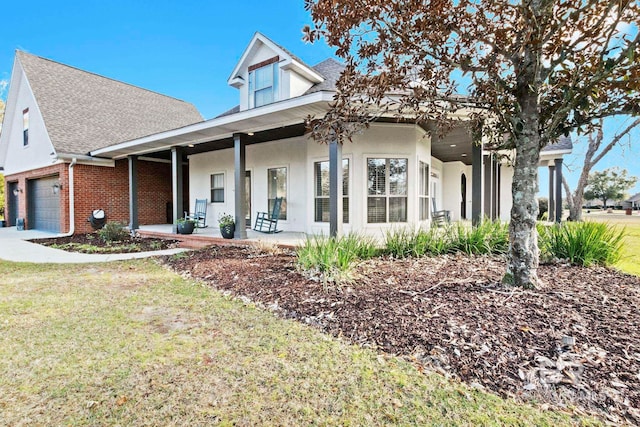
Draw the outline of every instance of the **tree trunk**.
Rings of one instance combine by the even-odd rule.
[[[516,96],[519,106],[514,132],[516,155],[512,188],[512,201],[511,218],[509,226],[509,247],[507,269],[503,283],[526,288],[536,288],[539,282],[537,271],[539,263],[536,223],[539,209],[535,195],[538,187],[538,168],[540,154],[539,111],[538,87],[540,83],[539,70],[540,57],[527,45],[521,63],[516,67],[517,83]]]
[[[511,220],[509,226],[509,258],[504,283],[527,288],[535,288],[538,284],[537,270],[539,262],[539,253],[537,239],[536,221],[538,212],[538,204],[535,197],[537,188],[539,153],[539,139],[536,128],[535,134],[528,133],[522,136],[516,146],[516,160],[512,188],[513,205],[511,211]]]

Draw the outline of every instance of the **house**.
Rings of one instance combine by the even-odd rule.
[[[128,164],[126,160],[100,158],[89,155],[92,150],[119,142],[202,121],[202,117],[194,106],[188,103],[17,50],[12,72],[0,142],[0,171],[5,175],[6,191],[6,214],[8,225],[15,225],[18,218],[24,219],[26,228],[57,232],[86,232],[90,230],[87,218],[93,209],[105,209],[109,219],[129,222]],[[139,163],[140,183],[138,198],[141,207],[140,216],[142,223],[167,222],[167,203],[171,202],[171,174],[170,165],[153,161]]]
[[[306,123],[309,117],[323,117],[335,92],[335,83],[344,66],[331,58],[311,67],[262,34],[256,32],[226,83],[238,89],[238,106],[213,119],[202,121],[190,105],[162,97],[165,105],[148,118],[139,117],[122,132],[103,139],[101,130],[109,127],[100,117],[59,114],[57,127],[49,129],[46,114],[28,118],[31,140],[38,139],[39,162],[21,163],[21,110],[49,110],[47,97],[60,97],[56,110],[66,110],[62,104],[79,102],[53,91],[41,93],[33,84],[18,88],[23,80],[31,79],[38,66],[24,66],[22,62],[46,62],[50,67],[72,69],[77,76],[94,75],[18,52],[8,100],[11,128],[0,140],[0,163],[5,169],[7,183],[30,193],[23,196],[16,214],[27,219],[28,227],[40,228],[39,211],[45,208],[41,198],[59,181],[60,200],[58,226],[61,231],[74,211],[76,230],[84,230],[82,222],[93,208],[104,208],[109,218],[123,218],[135,229],[141,224],[169,222],[181,216],[184,206],[193,206],[196,199],[208,199],[207,222],[213,224],[220,213],[234,213],[237,224],[252,225],[257,212],[269,211],[277,197],[283,200],[278,226],[280,230],[310,233],[358,232],[376,235],[398,225],[429,225],[432,209],[449,210],[453,219],[510,218],[512,169],[507,156],[487,150],[473,139],[466,112],[459,112],[459,125],[443,138],[430,137],[429,124],[380,119],[354,138],[353,143],[317,142],[308,137]],[[561,207],[561,157],[571,151],[570,139],[544,149],[539,165],[555,168],[549,185]],[[149,92],[101,77],[85,96],[97,104],[108,91],[97,85],[120,85],[135,93],[90,107],[111,109]],[[84,135],[69,154],[57,135],[91,131],[90,147]],[[90,166],[94,174],[77,176],[70,183],[68,171]],[[83,194],[67,202],[70,184],[85,189]],[[155,185],[162,186],[161,198],[147,192]],[[246,238],[246,227],[236,227],[236,238]],[[101,191],[100,198],[85,202],[91,191]],[[34,136],[36,120],[42,123],[40,133]],[[32,182],[50,176],[43,186]],[[109,168],[121,171],[117,177],[108,173]],[[160,121],[165,129],[151,128]],[[24,102],[32,96],[33,108]],[[117,187],[111,192],[101,187]],[[72,106],[79,113],[84,109]]]

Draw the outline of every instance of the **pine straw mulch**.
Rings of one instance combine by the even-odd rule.
[[[166,257],[164,261],[177,271],[205,281],[216,288],[262,304],[288,318],[294,318],[356,343],[406,357],[418,364],[461,379],[473,387],[485,388],[504,396],[535,400],[556,406],[572,406],[601,416],[613,423],[640,424],[640,278],[603,268],[585,268],[558,264],[541,266],[538,273],[546,286],[533,291],[507,289],[500,284],[506,264],[501,258],[454,256],[398,260],[378,258],[357,266],[352,284],[339,286],[323,284],[318,278],[305,276],[296,269],[295,257],[292,253],[265,254],[253,247],[209,247],[180,257]]]

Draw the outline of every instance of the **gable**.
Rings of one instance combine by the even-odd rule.
[[[41,112],[21,66],[18,61],[15,61],[11,79],[2,131],[0,135],[0,164],[5,175],[9,175],[27,170],[48,166],[52,164],[52,155],[55,151],[49,137]],[[24,125],[23,118],[25,110],[28,110],[28,144],[24,145]]]
[[[267,79],[270,89],[268,104],[302,95],[313,86],[324,81],[324,77],[314,69],[308,66],[298,58],[260,33],[256,33],[229,77],[228,84],[240,90],[240,112],[260,105],[255,100],[255,93],[256,81],[252,73],[261,68],[274,64],[273,69],[266,69]]]
[[[24,70],[24,75],[37,102],[51,142],[57,152],[67,154],[87,154],[92,150],[155,133],[202,121],[202,117],[193,105],[176,99],[36,56],[18,51],[16,55],[16,60]]]

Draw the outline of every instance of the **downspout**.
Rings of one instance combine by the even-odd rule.
[[[75,210],[74,191],[74,167],[77,162],[77,158],[75,156],[69,165],[68,169],[69,183],[69,231],[66,233],[61,235],[60,237],[65,237],[73,235],[75,231],[75,215],[74,208]]]

